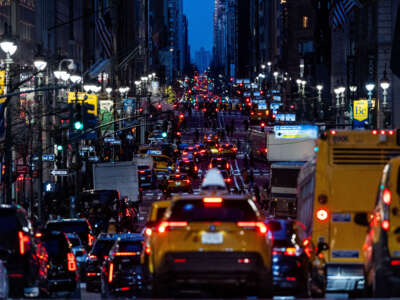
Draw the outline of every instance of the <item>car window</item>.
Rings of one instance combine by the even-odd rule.
[[[115,240],[97,240],[94,245],[92,250],[91,253],[97,256],[102,257],[106,256],[115,242]]]
[[[196,200],[186,200],[182,201],[179,201],[174,204],[169,219],[175,221],[186,221],[191,222],[212,221],[231,222],[246,221],[258,220],[255,212],[247,201],[229,200],[224,200],[221,206],[210,206],[206,207],[202,201]]]
[[[156,222],[160,221],[163,217],[167,208],[158,208],[157,212],[156,221]]]
[[[73,247],[78,246],[82,245],[81,244],[80,240],[77,238],[69,238],[71,237],[68,238],[70,242]]]
[[[17,238],[17,232],[20,228],[20,225],[17,217],[14,212],[5,210],[1,211],[0,212],[0,245],[5,248],[12,249],[16,242]]]
[[[69,249],[66,238],[64,236],[60,235],[51,235],[44,238],[43,243],[46,250],[51,261],[61,261],[66,260]]]
[[[119,244],[119,248],[117,249],[121,252],[140,252],[142,249],[142,243],[139,241],[121,241]]]

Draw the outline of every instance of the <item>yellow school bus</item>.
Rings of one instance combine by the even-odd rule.
[[[373,211],[376,200],[376,193],[382,169],[391,158],[400,155],[400,147],[397,143],[396,131],[392,130],[348,131],[332,130],[322,135],[314,158],[304,165],[298,177],[297,200],[297,219],[305,225],[310,240],[314,245],[316,249],[328,249],[321,252],[326,264],[325,272],[326,292],[343,292],[356,293],[365,291],[365,279],[363,265],[363,254],[362,247],[365,239],[368,223],[368,216]]]

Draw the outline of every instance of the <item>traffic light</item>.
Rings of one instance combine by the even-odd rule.
[[[83,124],[84,128],[95,128],[97,125],[97,120],[98,122],[96,115],[93,113],[92,113],[94,110],[94,105],[86,103],[83,103]]]
[[[165,138],[167,137],[167,132],[162,132],[162,137]]]
[[[83,129],[83,123],[82,112],[82,108],[81,104],[77,103],[76,103],[73,109],[73,113],[72,117],[73,123],[73,130],[78,131],[82,131]]]
[[[158,104],[157,107],[158,110],[161,110],[162,109],[162,105],[160,104]]]
[[[63,145],[59,144],[57,146],[57,150],[59,151],[63,151]]]
[[[261,129],[264,133],[265,126],[265,123],[263,122],[261,122],[260,127],[261,125]]]
[[[179,117],[181,120],[184,119],[184,114],[182,112],[179,116]]]

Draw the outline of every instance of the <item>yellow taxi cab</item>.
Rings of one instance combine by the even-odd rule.
[[[158,173],[160,172],[164,175],[168,172],[173,169],[173,164],[171,160],[168,156],[160,154],[154,154],[156,155],[152,155],[153,161],[153,168],[157,174]]]
[[[236,146],[232,144],[226,143],[224,144],[219,145],[219,152],[221,156],[228,157],[234,159],[236,158],[236,155],[238,150]]]
[[[243,195],[219,194],[208,193],[199,195],[181,195],[174,198],[159,225],[152,234],[152,242],[151,247],[148,251],[148,264],[144,266],[148,271],[152,279],[152,289],[162,297],[174,293],[174,289],[187,288],[193,285],[207,289],[207,287],[221,284],[241,287],[240,291],[255,296],[270,296],[272,292],[272,236],[262,219],[254,201]]]
[[[145,227],[143,231],[144,239],[144,243],[143,250],[141,254],[141,261],[142,265],[147,265],[149,264],[148,260],[152,243],[153,232],[159,225],[166,211],[171,204],[171,200],[162,200],[153,202]],[[149,279],[148,278],[148,273],[144,272],[145,280]]]
[[[365,223],[369,221],[369,227],[363,248],[364,256],[364,265],[366,276],[367,285],[372,292],[374,297],[400,297],[400,180],[400,156],[390,160],[383,170],[379,184],[376,199],[375,208],[372,215],[369,219],[365,218]]]
[[[191,181],[188,176],[189,175],[178,173],[174,174],[171,174],[168,180],[167,193],[168,194],[180,192],[185,192],[192,193],[192,186]]]

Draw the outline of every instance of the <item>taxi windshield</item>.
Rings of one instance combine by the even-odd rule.
[[[223,200],[223,203],[219,206],[206,206],[202,201],[196,200],[183,200],[175,203],[172,210],[169,220],[176,221],[201,222],[203,221],[214,222],[212,221],[227,222],[252,221],[256,221],[257,217],[255,212],[247,201],[231,200]]]
[[[153,160],[157,162],[169,162],[169,159],[167,157],[153,156]]]

